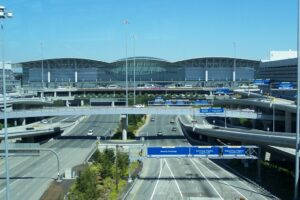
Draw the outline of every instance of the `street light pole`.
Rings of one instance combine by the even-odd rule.
[[[133,71],[134,75],[133,73],[134,79],[134,89],[133,87],[134,91],[134,106],[136,103],[136,76],[135,72],[136,74],[136,68],[135,70],[136,66],[135,53],[135,35],[133,35],[133,55],[134,53],[133,57],[134,56],[133,60],[134,58],[133,63]]]
[[[126,32],[125,37],[125,56],[126,56],[125,60],[126,64],[125,71],[126,71],[125,73],[126,79],[125,77],[126,81],[125,85],[126,89],[126,107],[128,107],[128,61],[127,56],[128,58],[127,51],[127,42],[128,34],[127,27],[125,27],[126,31],[125,29]],[[128,20],[124,20],[124,24],[125,26],[129,24]]]
[[[3,107],[4,115],[4,123],[5,149],[5,161],[6,181],[6,200],[9,200],[10,198],[10,181],[9,172],[8,153],[8,141],[7,122],[7,114],[6,95],[6,78],[5,67],[4,48],[4,39],[3,20],[6,18],[10,18],[14,15],[10,12],[7,12],[4,6],[0,6],[0,15],[1,23],[2,39],[2,45],[1,43],[2,49],[2,72],[3,78],[2,76],[3,86],[2,88],[3,92],[3,99],[4,109]]]
[[[296,148],[295,165],[295,172],[294,199],[298,199],[299,180],[299,129],[300,123],[299,125],[300,115],[299,107],[300,99],[300,29],[299,21],[300,19],[300,0],[298,0],[298,9],[297,30],[297,105],[296,130],[296,144],[295,150]]]
[[[43,44],[41,41],[41,60],[42,58],[41,63],[41,70],[42,78],[41,76],[42,86],[42,90],[44,87],[44,66],[43,59],[44,61],[43,54]]]
[[[273,101],[273,134],[275,131],[275,107],[274,98]]]

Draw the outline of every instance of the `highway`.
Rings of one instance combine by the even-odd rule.
[[[138,200],[143,199],[164,199],[190,199],[194,198],[205,199],[239,199],[242,197],[246,199],[272,199],[272,196],[267,195],[255,186],[228,172],[211,161],[206,159],[178,158],[150,158],[144,160],[142,172],[127,196],[125,198],[129,200],[134,199]],[[173,125],[169,122],[176,117],[174,116],[161,116],[155,115],[155,121],[150,121],[140,132],[140,136],[145,136],[145,143],[150,146],[187,146],[189,145],[188,141],[184,138],[178,124]],[[173,126],[178,126],[177,131],[171,131]],[[163,136],[157,136],[157,131],[162,131]]]
[[[46,152],[41,152],[40,156],[36,157],[10,157],[9,161],[11,181],[10,183],[11,189],[11,199],[14,200],[27,199],[34,200],[39,198],[48,187],[51,182],[57,177],[57,163],[53,154]],[[68,136],[72,136],[72,139],[61,139],[53,140],[41,145],[42,148],[50,148],[56,151],[60,158],[60,163],[61,167],[60,172],[62,174],[66,168],[69,168],[83,163],[95,146],[95,140],[85,140],[81,138],[76,139],[77,136],[85,136],[90,128],[93,127],[95,135],[104,135],[108,129],[113,130],[119,125],[119,115],[108,115],[106,116],[94,116],[86,117],[76,126],[65,135]],[[5,175],[3,170],[0,171],[0,199],[5,198]],[[71,120],[77,117],[70,117],[68,118],[60,118],[55,120]],[[4,160],[0,159],[0,168],[4,169]]]

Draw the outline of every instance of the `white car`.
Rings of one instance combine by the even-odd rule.
[[[93,130],[89,130],[87,134],[89,136],[93,135]]]
[[[45,119],[44,119],[42,120],[41,121],[42,124],[47,124],[49,122]]]
[[[133,106],[136,108],[144,108],[146,106],[142,104],[138,104]]]

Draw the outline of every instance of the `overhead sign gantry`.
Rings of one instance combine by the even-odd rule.
[[[257,153],[258,147],[256,146],[197,146],[181,147],[177,147],[168,146],[164,147],[148,147],[147,150],[147,157],[152,158],[166,158],[171,157],[177,158],[182,157],[199,158],[222,159],[257,159]]]

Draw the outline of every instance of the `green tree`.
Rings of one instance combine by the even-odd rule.
[[[97,188],[97,181],[98,183],[97,176],[97,171],[96,167],[87,167],[80,175],[76,180],[75,184],[71,189],[70,193],[71,193],[70,197],[76,197],[73,199],[83,200],[87,199],[92,200],[97,199],[99,195],[99,191]]]
[[[100,173],[102,178],[111,177],[112,177],[112,172],[111,168],[115,161],[115,157],[114,150],[112,149],[105,149],[102,153],[101,151],[98,161],[101,165],[102,167]]]
[[[128,153],[118,151],[117,156],[117,162],[118,172],[120,176],[121,177],[125,177],[128,170],[129,162],[129,158]]]

